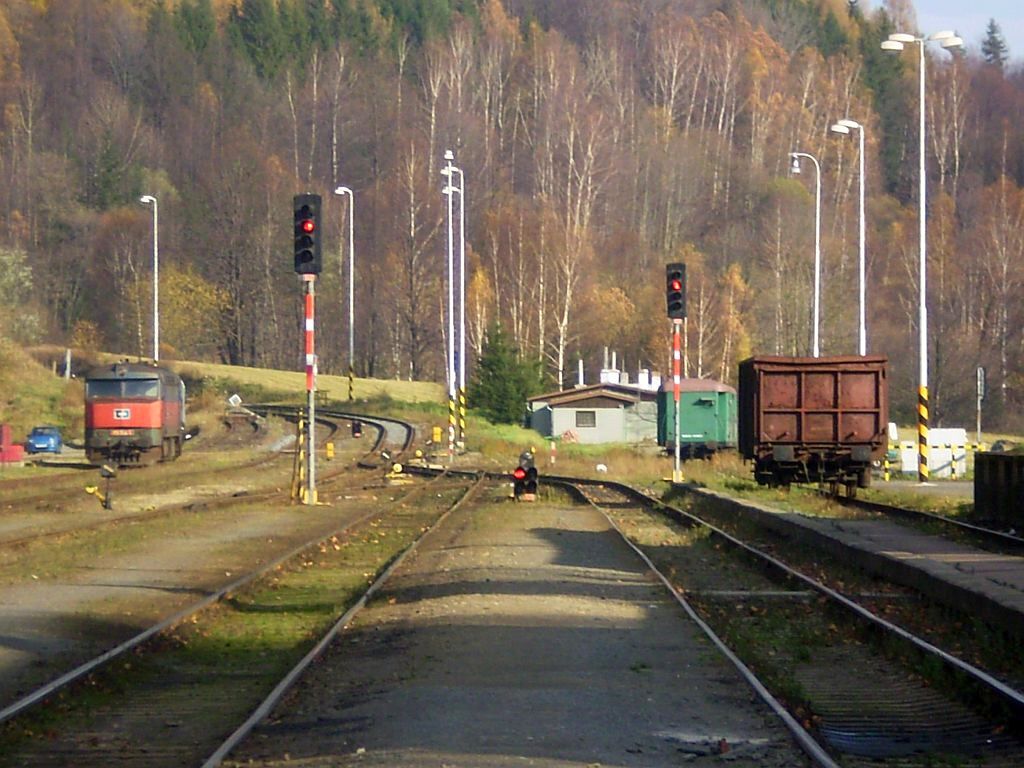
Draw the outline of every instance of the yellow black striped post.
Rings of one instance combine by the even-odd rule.
[[[348,400],[353,402],[354,398],[354,369],[351,361],[348,368]]]
[[[449,396],[449,414],[448,437],[448,442],[449,462],[454,455],[454,451],[456,436],[456,400],[455,393],[451,392]]]
[[[304,499],[305,465],[305,436],[306,432],[305,421],[301,410],[296,423],[296,451],[294,457],[292,483],[290,491],[290,499],[294,501]]]
[[[466,414],[467,410],[466,403],[466,392],[464,387],[459,389],[458,396],[458,406],[459,410],[458,417],[458,443],[460,450],[465,449],[466,431]]]
[[[919,387],[918,410],[918,451],[919,455],[918,468],[919,482],[924,483],[928,482],[929,478],[928,453],[928,390],[926,386]]]

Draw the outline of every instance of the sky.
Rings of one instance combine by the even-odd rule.
[[[973,54],[980,54],[980,48],[989,20],[993,18],[1000,27],[1012,61],[1018,64],[1024,62],[1024,0],[938,0],[911,0],[916,10],[919,30],[925,34],[952,28],[962,37],[969,52]]]

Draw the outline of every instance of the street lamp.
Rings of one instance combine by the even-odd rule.
[[[857,130],[859,135],[859,355],[866,356],[866,293],[865,218],[865,154],[864,150],[865,140],[863,125],[850,119],[843,119],[832,125],[830,130],[838,134],[849,135],[852,130]]]
[[[926,254],[926,185],[925,140],[925,43],[938,42],[945,49],[962,48],[963,40],[948,30],[921,37],[905,33],[894,33],[881,43],[881,49],[892,52],[901,52],[907,43],[917,43],[919,48],[919,355],[918,427],[919,439],[918,472],[919,482],[924,483],[928,481],[928,366],[926,280],[927,273]]]
[[[449,180],[443,191],[449,199],[449,295],[451,347],[452,353],[450,394],[453,404],[457,404],[457,438],[460,448],[464,446],[465,436],[465,381],[466,371],[465,356],[466,352],[465,335],[465,186],[463,170],[451,164],[455,156],[449,149],[444,156],[448,163],[440,172]],[[452,194],[459,194],[459,225],[458,292],[456,297],[454,285],[454,243],[452,217]],[[457,329],[454,320],[456,313],[459,319]],[[455,185],[455,175],[459,177]],[[456,337],[458,350],[456,352]]]
[[[350,402],[355,398],[353,393],[354,385],[354,194],[351,188],[344,186],[339,186],[333,191],[336,195],[349,197],[348,227],[349,261],[348,309],[349,331],[348,362],[349,388],[348,397]]]
[[[815,249],[813,319],[813,357],[818,358],[820,354],[819,336],[820,312],[821,257],[820,248],[821,193],[821,177],[820,166],[816,158],[808,153],[800,152],[790,152],[792,160],[791,172],[797,174],[801,173],[799,158],[807,158],[814,164],[816,174],[815,211]]]
[[[142,204],[152,205],[153,211],[153,355],[154,363],[158,363],[159,357],[159,259],[158,236],[158,203],[156,197],[149,195],[143,195],[139,199]]]
[[[447,247],[448,303],[448,349],[447,362],[448,366],[449,422],[448,436],[449,440],[449,461],[453,460],[456,437],[456,387],[454,301],[454,243],[453,220],[453,196],[457,189],[453,183],[456,168],[453,164],[454,154],[451,150],[446,150],[444,154],[446,165],[441,171],[448,181],[441,191],[447,198],[447,226],[448,238]]]
[[[453,188],[459,197],[459,252],[458,273],[459,287],[457,299],[458,331],[457,375],[458,397],[458,440],[460,448],[464,447],[465,437],[465,430],[466,362],[465,323],[466,319],[465,304],[465,184],[463,170],[452,165],[450,173],[458,175],[458,186]],[[449,175],[449,184],[453,184],[453,177]]]

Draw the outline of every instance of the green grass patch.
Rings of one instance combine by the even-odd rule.
[[[22,348],[0,337],[0,424],[10,425],[14,442],[22,442],[33,426],[47,424],[61,428],[65,440],[82,434],[84,418],[84,396],[81,381],[67,380],[37,362]]]

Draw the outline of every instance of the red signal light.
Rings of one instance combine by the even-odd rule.
[[[670,284],[671,290],[676,291],[682,291],[682,284],[681,280],[677,279],[673,279]]]
[[[518,481],[524,480],[526,476],[526,470],[521,467],[517,467],[513,472],[513,478]]]
[[[301,230],[306,233],[312,233],[315,229],[315,222],[311,219],[304,219],[300,224]]]

